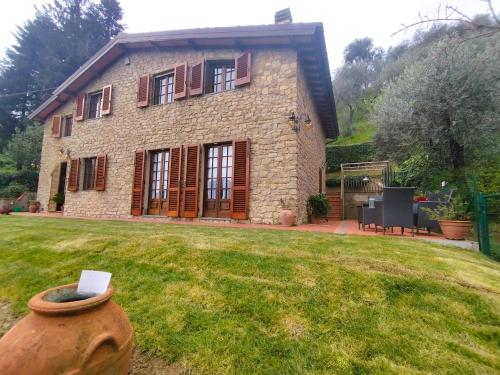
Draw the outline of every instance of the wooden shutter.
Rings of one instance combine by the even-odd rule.
[[[132,186],[131,209],[131,214],[135,216],[142,215],[143,201],[144,180],[145,160],[145,150],[137,150],[135,153],[134,163],[133,182]]]
[[[186,87],[187,67],[187,63],[182,64],[174,66],[174,100],[186,98]]]
[[[192,218],[197,217],[198,211],[199,169],[200,147],[199,145],[190,145],[185,147],[185,157],[183,201],[183,217],[187,217]]]
[[[77,158],[75,159],[71,159],[70,162],[70,170],[68,184],[68,191],[74,192],[78,191],[79,182],[80,166],[80,160],[81,159]]]
[[[56,138],[60,138],[61,137],[62,129],[62,115],[52,116],[52,137]]]
[[[149,74],[144,76],[139,77],[138,87],[137,102],[137,107],[141,108],[146,107],[149,105],[149,98],[150,82],[150,78]]]
[[[242,220],[247,219],[248,215],[249,187],[250,161],[250,140],[241,140],[239,141],[233,141],[233,173],[231,193],[231,218]]]
[[[251,52],[245,52],[236,59],[235,68],[236,72],[236,76],[235,85],[236,87],[244,85],[250,83],[251,79]]]
[[[106,176],[107,160],[107,155],[98,155],[97,158],[96,164],[95,189],[97,191],[105,191]]]
[[[204,63],[203,61],[191,67],[190,93],[190,95],[193,96],[199,95],[203,94],[204,69]]]
[[[80,121],[84,120],[85,107],[86,95],[85,93],[81,93],[77,96],[76,101],[76,114],[75,119],[76,121]]]
[[[169,183],[168,191],[167,216],[175,217],[179,217],[180,195],[180,190],[182,159],[182,147],[175,147],[170,150],[170,159],[168,185]]]
[[[112,85],[109,85],[102,88],[102,109],[101,114],[103,115],[107,115],[111,114],[111,110],[112,90]]]

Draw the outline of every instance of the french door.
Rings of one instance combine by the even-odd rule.
[[[211,145],[206,148],[205,163],[206,167],[204,197],[204,217],[214,217],[227,218],[231,217],[231,185],[233,173],[233,155],[232,144],[222,144],[220,145]]]
[[[168,187],[170,151],[168,150],[163,150],[159,151],[155,151],[151,153],[151,164],[150,177],[149,190],[148,209],[147,213],[150,215],[167,215],[167,209]]]

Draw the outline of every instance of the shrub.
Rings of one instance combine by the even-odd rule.
[[[359,162],[372,161],[374,157],[374,148],[372,143],[362,143],[360,144],[349,145],[343,146],[331,146],[327,147],[326,151],[327,171],[331,172],[339,170],[342,163]]]
[[[326,186],[329,187],[340,187],[341,185],[341,179],[338,177],[334,177],[326,180]]]
[[[309,215],[316,217],[325,217],[328,213],[330,209],[330,204],[325,195],[320,193],[314,194],[309,197],[307,203],[307,207]]]
[[[11,182],[8,186],[1,190],[0,191],[0,197],[5,198],[15,198],[19,197],[22,193],[29,190],[28,187],[25,186],[15,182]]]

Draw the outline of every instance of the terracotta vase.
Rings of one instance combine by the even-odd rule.
[[[294,223],[295,217],[293,213],[290,209],[282,209],[280,216],[281,225],[286,226],[292,226]]]
[[[469,221],[442,220],[441,220],[438,221],[442,232],[446,239],[460,240],[464,240],[467,233],[471,227],[472,223]]]
[[[76,283],[47,290],[32,297],[28,304],[31,312],[4,335],[0,340],[0,375],[39,375],[64,374],[68,375],[87,374],[127,374],[131,360],[133,336],[132,329],[127,317],[121,308],[111,300],[113,289],[109,287],[104,294],[86,297],[76,294]]]
[[[28,209],[30,213],[37,213],[39,211],[40,203],[41,202],[35,201],[31,201],[29,204],[29,205]]]

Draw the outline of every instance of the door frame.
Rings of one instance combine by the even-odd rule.
[[[168,188],[168,180],[169,176],[167,175],[167,196],[164,200],[163,197],[163,191],[165,179],[164,175],[165,173],[165,167],[164,156],[167,151],[169,155],[167,174],[169,173],[170,167],[170,156],[171,148],[163,148],[159,149],[151,150],[147,153],[148,158],[147,169],[146,210],[146,214],[148,215],[167,216],[167,208],[166,204],[168,201],[168,197],[169,193]],[[162,154],[160,162],[160,185],[159,190],[158,209],[158,213],[150,213],[151,197],[151,190],[153,186],[152,181],[153,183],[153,154],[158,154]],[[163,207],[163,203],[165,206]]]
[[[201,213],[202,217],[211,218],[231,218],[231,200],[232,196],[230,192],[228,200],[229,207],[227,210],[227,215],[220,216],[220,203],[221,199],[220,197],[222,178],[222,155],[223,157],[222,148],[224,146],[231,146],[231,180],[234,175],[234,167],[232,164],[233,154],[234,150],[232,150],[233,145],[233,141],[226,141],[222,142],[217,142],[203,145],[203,154],[202,171],[203,185],[202,183],[203,190],[201,195],[202,199],[202,208]],[[216,203],[216,215],[207,215],[207,201],[206,194],[208,194],[208,187],[207,183],[208,177],[208,155],[210,148],[215,146],[218,148],[217,165],[217,170]],[[232,183],[229,187],[232,188]]]

